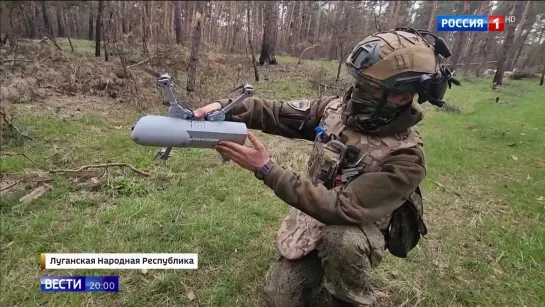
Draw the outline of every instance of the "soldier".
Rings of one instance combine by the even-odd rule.
[[[439,57],[450,57],[450,51],[442,39],[426,31],[400,28],[391,31],[372,34],[357,45],[346,61],[347,70],[356,80],[342,97],[326,97],[312,100],[302,99],[284,102],[251,97],[235,108],[227,116],[227,120],[243,122],[251,129],[259,129],[266,133],[315,141],[308,165],[310,179],[305,179],[271,161],[264,145],[251,132],[247,135],[254,148],[221,141],[216,150],[241,166],[251,171],[281,199],[291,207],[277,234],[278,257],[267,272],[265,290],[271,306],[309,306],[315,302],[317,291],[323,285],[330,295],[331,306],[356,306],[373,304],[376,300],[369,278],[369,272],[380,263],[385,250],[398,257],[405,257],[427,231],[422,218],[422,199],[419,187],[426,174],[426,162],[422,141],[414,126],[424,118],[419,105],[412,100],[418,94],[418,103],[429,102],[440,107],[446,88],[452,83],[459,84],[444,67],[439,65]],[[229,104],[229,99],[216,101],[194,112],[198,117]],[[424,39],[427,34],[434,38],[434,45]]]

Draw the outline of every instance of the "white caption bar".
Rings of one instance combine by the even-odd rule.
[[[171,253],[42,253],[40,259],[40,264],[42,269],[198,269],[198,254],[194,253],[185,253],[181,254]]]

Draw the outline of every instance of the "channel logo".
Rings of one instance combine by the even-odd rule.
[[[487,31],[492,32],[500,32],[505,30],[505,23],[515,23],[515,16],[493,15],[439,15],[437,18],[437,32],[456,31],[483,32]]]
[[[437,18],[437,32],[454,31],[462,31],[483,32],[488,31],[488,16],[484,15],[438,15]]]

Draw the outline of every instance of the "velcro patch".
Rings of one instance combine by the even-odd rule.
[[[287,104],[294,109],[300,111],[306,111],[311,108],[310,107],[311,103],[310,100],[290,100],[292,101],[288,101]]]

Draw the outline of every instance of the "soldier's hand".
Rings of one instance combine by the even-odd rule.
[[[209,104],[194,111],[194,113],[195,117],[199,118],[204,116],[204,115],[208,113],[216,110],[220,110],[222,107],[220,103],[219,102],[215,102]]]
[[[248,137],[254,148],[243,146],[233,142],[223,141],[217,145],[216,150],[223,155],[229,158],[242,167],[253,172],[264,165],[269,161],[269,154],[264,146],[251,131],[248,131]]]

